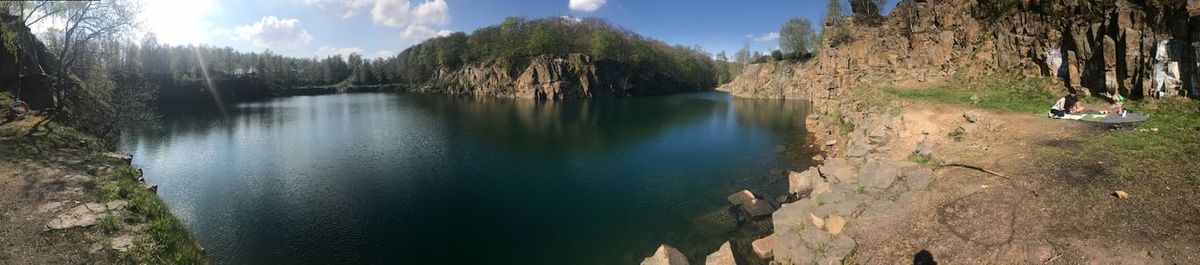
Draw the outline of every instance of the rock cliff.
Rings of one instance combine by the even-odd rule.
[[[499,61],[472,64],[456,69],[441,69],[436,72],[431,82],[407,86],[405,90],[417,92],[475,96],[526,98],[544,100],[638,96],[702,90],[707,88],[691,88],[656,73],[636,69],[625,64],[610,60],[596,59],[584,54],[567,54],[563,55],[540,55],[527,58],[524,65],[519,64],[510,64]]]
[[[1119,92],[1131,98],[1177,96],[1196,97],[1200,81],[1197,62],[1200,49],[1200,1],[1126,1],[1024,0],[1009,8],[994,7],[986,1],[953,0],[949,1],[903,0],[878,27],[857,26],[851,31],[856,41],[822,49],[811,61],[795,64],[752,64],[732,82],[720,88],[737,96],[759,98],[806,98],[821,106],[822,102],[863,84],[911,82],[934,82],[956,75],[974,75],[1003,72],[1056,77],[1070,90],[1091,94],[1107,91]]]

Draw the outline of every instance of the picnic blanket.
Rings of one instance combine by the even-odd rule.
[[[1111,113],[1102,113],[1098,111],[1089,110],[1078,113],[1067,114],[1059,119],[1076,120],[1114,124],[1121,124],[1142,122],[1148,120],[1149,116],[1140,113],[1128,112],[1124,116]]]

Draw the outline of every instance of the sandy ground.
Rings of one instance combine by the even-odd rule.
[[[1181,179],[1136,182],[1122,181],[1110,174],[1106,166],[1114,159],[1083,153],[1074,148],[1078,140],[1106,130],[1087,122],[1056,120],[1030,114],[993,112],[922,102],[905,102],[902,126],[898,131],[900,141],[888,156],[903,161],[923,138],[939,142],[932,155],[943,162],[975,165],[1005,175],[1000,177],[961,167],[942,167],[928,190],[917,196],[914,202],[895,210],[893,214],[865,217],[849,230],[859,244],[853,256],[855,262],[862,264],[897,264],[912,263],[918,252],[925,251],[938,263],[949,264],[1195,264],[1200,262],[1200,193]],[[960,142],[950,138],[947,134],[965,122],[963,111],[975,112],[980,119]],[[1116,190],[1124,190],[1133,195],[1127,200],[1110,195]],[[1065,152],[1068,156],[1054,155],[1046,151]],[[1095,192],[1085,193],[1090,186]]]

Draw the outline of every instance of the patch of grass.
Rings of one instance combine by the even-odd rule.
[[[961,141],[965,138],[966,134],[966,131],[961,127],[959,127],[952,131],[947,134],[950,138],[956,141]]]
[[[1083,139],[1081,152],[1111,159],[1116,164],[1109,170],[1123,180],[1168,178],[1179,178],[1192,185],[1200,187],[1200,168],[1187,163],[1173,162],[1174,161],[1200,161],[1200,103],[1187,99],[1162,99],[1164,100],[1135,102],[1127,104],[1127,108],[1136,112],[1150,113],[1150,119],[1130,129],[1104,133]]]
[[[930,101],[948,104],[971,106],[986,109],[1032,113],[1046,112],[1058,97],[1052,91],[1054,86],[1052,79],[1037,77],[1025,77],[999,74],[972,78],[960,78],[947,84],[923,88],[907,88],[903,89],[891,87],[882,89],[885,93],[893,95],[902,99]],[[973,98],[978,99],[977,103]]]
[[[1092,185],[1088,185],[1080,192],[1081,196],[1088,197],[1093,197],[1097,195],[1098,193],[1097,189],[1093,186]]]
[[[129,166],[122,166],[115,169],[115,174],[100,185],[102,196],[108,197],[127,199],[128,203],[127,207],[128,213],[124,217],[125,222],[133,224],[147,224],[142,232],[147,235],[147,240],[136,241],[136,247],[128,256],[132,263],[145,264],[206,264],[205,259],[184,227],[169,211],[165,204],[153,193],[138,186],[136,170]]]
[[[836,121],[838,126],[838,130],[841,135],[845,135],[848,134],[854,130],[855,126],[852,122],[839,111],[829,113],[829,118],[834,121]]]
[[[938,166],[941,162],[931,155],[926,155],[918,153],[914,153],[907,156],[907,160],[917,163],[924,166]]]
[[[119,217],[115,214],[109,214],[102,217],[98,220],[96,225],[99,230],[105,234],[112,234],[116,232],[120,229],[121,222]]]

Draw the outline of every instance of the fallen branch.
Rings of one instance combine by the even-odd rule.
[[[950,167],[958,167],[976,170],[1006,179],[1012,179],[1007,176],[997,172],[993,171],[977,166],[957,163],[951,163],[949,164],[945,164],[941,165],[941,168]]]

